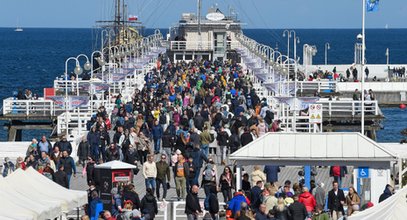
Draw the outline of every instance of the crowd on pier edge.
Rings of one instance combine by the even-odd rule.
[[[5,161],[3,176],[18,168],[32,167],[64,187],[70,188],[71,177],[78,174],[77,166],[81,166],[89,187],[89,203],[82,219],[154,219],[158,212],[157,201],[166,201],[168,190],[176,190],[176,200],[186,201],[185,212],[188,219],[256,219],[303,220],[307,218],[316,220],[337,219],[371,206],[371,204],[362,204],[357,192],[351,187],[346,197],[340,187],[342,177],[347,174],[347,167],[330,166],[330,172],[335,181],[328,183],[312,183],[310,188],[305,187],[303,182],[291,182],[287,180],[279,187],[278,182],[279,166],[267,165],[263,167],[255,166],[253,172],[243,172],[240,189],[236,188],[236,168],[228,159],[228,155],[267,133],[280,131],[279,120],[274,120],[273,111],[265,99],[260,99],[253,89],[246,72],[239,65],[228,62],[216,62],[200,61],[172,63],[163,59],[160,67],[145,75],[145,86],[140,90],[136,89],[131,97],[116,96],[115,107],[110,117],[102,106],[88,124],[88,133],[79,144],[77,154],[79,160],[77,165],[71,157],[72,147],[65,137],[52,146],[44,135],[39,141],[33,139],[25,158],[20,157],[15,164],[9,160]],[[112,191],[112,210],[102,210],[99,191],[95,184],[94,168],[95,164],[118,160],[136,165],[141,168],[134,171],[138,178],[145,178],[146,192],[142,192],[131,183],[114,187]],[[392,186],[386,186],[382,199],[389,197],[392,193]],[[332,190],[327,193],[324,189],[325,184],[332,184]],[[225,202],[225,213],[219,204]],[[205,195],[202,199],[198,197],[198,191]]]

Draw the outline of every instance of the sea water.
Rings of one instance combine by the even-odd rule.
[[[89,56],[92,51],[99,49],[97,42],[100,42],[100,36],[94,29],[62,29],[40,28],[25,28],[23,32],[15,32],[10,28],[0,28],[0,100],[12,96],[13,91],[27,88],[42,96],[44,87],[52,87],[54,78],[64,75],[65,67],[65,59],[83,53]],[[354,59],[354,45],[357,41],[356,36],[361,31],[357,29],[300,29],[295,31],[301,42],[297,45],[297,57],[302,57],[302,44],[316,45],[318,51],[314,59],[314,64],[323,64],[325,59],[325,44],[329,42],[328,59],[328,64],[352,64]],[[386,63],[386,48],[390,49],[390,63],[399,64],[407,64],[406,52],[407,48],[407,29],[369,29],[366,33],[366,55],[367,63],[374,64],[381,64]],[[379,131],[377,135],[379,142],[398,142],[404,137],[399,133],[402,129],[407,128],[407,111],[396,108],[381,108],[386,118],[383,122],[384,129]],[[283,54],[287,54],[287,38],[282,37],[283,30],[253,29],[248,29],[243,33],[257,41],[279,49]],[[43,134],[49,134],[50,131],[34,130],[32,131],[23,131],[23,140],[29,140],[34,137],[38,138]],[[0,141],[7,141],[7,130],[0,128]],[[143,34],[145,36],[153,33],[154,29],[146,29]],[[290,56],[293,57],[293,38],[290,42]],[[68,72],[72,72],[74,63],[68,63]],[[82,57],[80,61],[82,65],[87,61]],[[165,36],[166,30],[162,30]]]

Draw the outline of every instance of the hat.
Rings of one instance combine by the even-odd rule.
[[[373,207],[375,205],[371,202],[368,202],[366,205],[367,208]]]
[[[130,200],[125,200],[124,202],[125,206],[127,204],[132,204],[133,206],[133,202]]]
[[[174,152],[178,155],[180,155],[182,152],[178,149]]]
[[[284,199],[284,203],[287,205],[294,203],[294,201],[291,197],[287,197]]]

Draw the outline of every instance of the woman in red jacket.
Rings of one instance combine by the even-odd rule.
[[[308,216],[311,216],[312,213],[315,208],[316,205],[316,201],[314,197],[309,191],[307,187],[303,187],[303,192],[299,197],[299,202],[300,202],[304,204],[308,213]]]

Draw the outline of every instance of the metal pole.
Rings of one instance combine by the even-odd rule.
[[[365,101],[364,92],[364,83],[365,79],[363,71],[364,70],[365,60],[365,46],[366,48],[365,41],[365,23],[366,5],[366,0],[362,0],[363,3],[362,8],[362,63],[361,61],[362,70],[360,74],[361,76],[362,81],[361,83],[362,101],[361,105],[362,109],[361,118],[361,132],[363,136],[365,134],[365,130],[364,128],[365,124],[364,120],[365,116],[364,110],[364,99]]]
[[[386,63],[388,67],[389,65],[389,48],[386,48]]]
[[[331,44],[327,43],[325,45],[325,65],[327,65],[328,61],[328,50],[330,49],[330,45]]]

